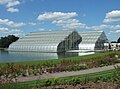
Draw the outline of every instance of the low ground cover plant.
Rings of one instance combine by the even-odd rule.
[[[120,79],[119,81],[120,73],[120,67],[118,66],[113,70],[112,70],[101,72],[89,74],[77,76],[66,77],[62,78],[58,78],[46,79],[34,81],[21,83],[12,83],[0,84],[0,89],[120,89]]]

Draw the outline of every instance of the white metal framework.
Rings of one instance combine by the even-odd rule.
[[[92,32],[79,32],[80,36],[81,34],[82,40],[82,41],[79,45],[79,50],[88,50],[92,51],[96,50],[100,50],[104,49],[104,43],[108,42],[108,40],[104,32],[102,31],[92,31],[94,32],[90,31]]]
[[[19,39],[19,40],[15,42],[10,45],[8,50],[19,51],[38,51],[45,52],[43,51],[48,52],[61,52],[71,50],[88,50],[92,51],[96,50],[100,50],[104,49],[104,43],[107,43],[108,41],[108,40],[104,32],[103,31],[85,32],[80,32],[78,33],[77,31],[65,30],[60,30],[58,31],[50,31],[36,32],[30,33],[24,37]]]
[[[50,31],[36,32],[30,33],[24,37],[19,39],[19,40],[15,42],[10,45],[8,50],[19,51],[40,51],[45,52],[43,51],[47,52],[45,51],[50,52],[60,52],[69,50],[73,49],[77,49],[79,48],[78,45],[81,41],[81,37],[78,32],[69,30],[60,30],[58,31]]]

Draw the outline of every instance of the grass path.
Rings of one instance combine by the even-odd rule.
[[[36,80],[41,79],[52,78],[65,77],[73,76],[87,74],[99,72],[110,70],[115,68],[113,67],[118,65],[119,67],[120,65],[120,63],[117,64],[108,66],[107,66],[96,68],[89,69],[85,70],[78,71],[64,72],[53,73],[49,74],[51,73],[45,74],[44,74],[37,76],[32,76],[24,77],[20,77],[16,78],[18,79],[18,82],[23,82]]]

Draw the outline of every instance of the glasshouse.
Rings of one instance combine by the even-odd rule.
[[[58,31],[47,31],[37,32],[33,32],[28,34],[24,37],[19,39],[19,40],[15,42],[10,45],[8,50],[15,51],[40,51],[45,52],[43,51],[48,52],[61,52],[71,50],[87,50],[91,51],[98,50],[103,50],[104,48],[104,43],[107,43],[108,41],[108,40],[104,32],[103,31],[99,31],[83,32],[78,32],[74,30],[60,30]]]
[[[82,40],[82,39],[78,32],[77,31],[67,30],[61,30],[57,31],[47,31],[37,32],[33,32],[28,34],[24,37],[19,39],[19,40],[15,42],[10,45],[8,50],[15,51],[40,51],[45,52],[43,51],[48,52],[60,52],[70,50],[78,50],[79,48],[78,46]]]
[[[92,31],[90,32],[79,32],[79,34],[82,38],[82,40],[80,44],[79,45],[79,50],[88,50],[92,51],[97,50],[103,50],[104,48],[104,43],[107,43],[108,41],[108,40],[104,32],[102,31]]]

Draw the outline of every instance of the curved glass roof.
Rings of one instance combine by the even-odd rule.
[[[23,45],[30,45],[28,44],[33,45],[52,45],[50,44],[54,45],[53,44],[57,45],[63,40],[70,34],[74,31],[66,30],[64,31],[62,30],[58,31],[52,31],[40,32],[36,32],[30,33],[23,38],[20,39],[16,42],[11,45],[18,45],[22,44]]]
[[[96,42],[99,40],[104,41],[108,41],[108,40],[104,32],[102,31],[93,31],[89,32],[79,32],[79,35],[81,35],[82,39],[81,43],[79,45],[79,49],[89,49],[94,50],[95,48]],[[103,43],[98,43],[101,44]]]
[[[36,50],[34,51],[39,50],[37,51],[41,50],[45,51],[46,50],[51,51],[51,50],[55,52],[56,50],[57,52],[58,45],[62,42],[61,46],[59,46],[61,50],[62,49],[67,49],[65,48],[69,49],[72,46],[74,50],[74,47],[79,47],[79,49],[90,49],[94,50],[95,46],[98,47],[102,46],[103,42],[105,42],[107,41],[107,38],[104,32],[103,31],[99,31],[83,32],[79,32],[79,35],[78,32],[71,30],[58,30],[56,31],[50,31],[36,32],[32,32],[26,35],[25,37],[21,38],[17,41],[13,43],[9,46],[9,50],[28,50],[26,51],[32,50]],[[81,39],[82,36],[82,41],[80,43],[76,43],[77,41]],[[99,39],[99,42],[102,41],[101,43],[98,43],[98,41]],[[76,44],[78,45],[73,45]]]
[[[94,32],[90,31],[92,32],[79,32],[79,34],[80,34],[82,38],[82,42],[79,44],[95,44],[95,43],[103,32],[104,31],[92,31]]]
[[[56,51],[57,50],[57,46],[58,46],[60,42],[65,41],[63,40],[67,39],[68,36],[74,32],[75,32],[77,31],[69,30],[58,30],[56,31],[49,31],[37,32],[33,32],[26,35],[25,37],[21,38],[17,41],[13,43],[9,46],[9,50],[52,50]]]

